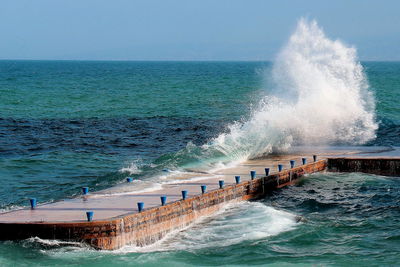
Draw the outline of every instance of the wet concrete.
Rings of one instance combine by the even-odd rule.
[[[261,197],[269,190],[287,185],[306,174],[325,170],[328,166],[329,158],[338,162],[341,157],[349,159],[356,156],[358,160],[384,157],[391,158],[399,158],[399,148],[377,147],[358,147],[314,148],[320,161],[312,163],[312,147],[297,147],[285,154],[268,156],[268,158],[251,160],[240,164],[234,167],[217,170],[208,173],[200,172],[187,173],[180,177],[180,181],[163,185],[161,189],[138,193],[132,192],[110,195],[107,190],[76,198],[42,205],[33,210],[29,209],[23,209],[0,214],[0,240],[27,238],[33,236],[44,238],[80,241],[86,242],[99,249],[115,249],[127,244],[146,245],[157,241],[170,231],[182,228],[202,216],[210,215],[217,211],[228,202],[246,200]],[[356,166],[343,163],[329,166],[334,171],[346,171],[343,166]],[[377,165],[375,160],[361,168],[352,170],[348,167],[348,171],[361,171]],[[86,222],[86,211],[94,211],[94,221]],[[144,202],[145,212],[138,213],[137,206],[138,201]],[[160,198],[161,194],[167,196],[167,205],[161,207]],[[189,199],[182,202],[181,191],[187,189]],[[256,180],[250,181],[250,170],[255,170],[258,174]],[[234,175],[240,175],[243,182],[239,185],[235,185]],[[225,180],[225,189],[219,189],[218,180]],[[264,170],[268,166],[271,170],[271,176],[265,177]],[[301,165],[301,158],[307,155],[308,165]],[[284,171],[277,173],[277,164],[284,164]],[[291,170],[289,160],[296,160],[297,166]],[[207,185],[207,194],[201,194],[201,185]],[[356,163],[357,167],[364,163]]]

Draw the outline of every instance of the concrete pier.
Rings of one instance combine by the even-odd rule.
[[[23,209],[0,214],[0,240],[19,240],[37,236],[43,239],[54,239],[85,242],[98,249],[113,250],[128,244],[143,246],[156,242],[172,231],[181,229],[192,223],[197,219],[214,213],[227,203],[262,198],[268,191],[289,185],[304,175],[322,171],[357,171],[387,175],[399,175],[400,158],[383,159],[331,157],[335,155],[340,156],[342,151],[317,154],[319,161],[313,162],[310,154],[308,164],[301,165],[291,168],[289,160],[302,161],[303,154],[294,154],[282,156],[276,156],[265,159],[246,162],[236,167],[215,172],[214,178],[209,178],[197,180],[185,180],[181,182],[165,185],[162,189],[144,193],[134,193],[115,195],[91,194],[76,198],[43,205],[37,205],[35,209]],[[254,171],[258,174],[265,173],[265,166],[277,171],[277,164],[284,164],[284,169],[280,172],[272,172],[269,176],[257,175],[255,179],[251,181],[250,170]],[[88,222],[86,211],[93,211],[93,221]],[[144,202],[144,210],[138,213],[137,202]],[[163,207],[160,202],[160,196],[166,196],[167,202]],[[188,190],[188,196],[186,200],[182,200],[182,190]],[[207,191],[202,195],[200,185],[207,185]],[[234,175],[241,175],[241,182],[236,184]],[[220,189],[219,180],[224,180],[224,186]]]
[[[328,167],[329,171],[342,172],[361,172],[389,176],[400,176],[400,158],[328,158]]]

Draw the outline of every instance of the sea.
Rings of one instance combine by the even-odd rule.
[[[54,61],[0,60],[0,211],[4,212],[29,206],[29,198],[36,197],[41,204],[78,196],[85,185],[96,191],[123,185],[128,176],[140,182],[137,189],[157,187],[166,180],[165,170],[175,173],[196,169],[222,168],[244,160],[283,153],[295,145],[317,145],[400,146],[400,62],[358,62],[355,48],[327,38],[316,23],[302,22],[274,61],[247,62],[99,61]],[[323,173],[311,175],[296,185],[274,191],[264,199],[228,205],[214,216],[204,218],[188,228],[170,235],[156,244],[142,248],[130,246],[114,251],[97,251],[82,243],[35,238],[19,241],[0,241],[0,266],[248,266],[400,266],[400,178],[357,173]]]

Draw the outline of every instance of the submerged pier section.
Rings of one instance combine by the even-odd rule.
[[[147,208],[140,205],[135,211],[125,212],[120,215],[97,219],[95,210],[93,221],[77,220],[67,221],[28,221],[24,219],[30,212],[34,214],[36,210],[24,210],[22,215],[18,215],[20,211],[16,211],[0,214],[0,240],[19,240],[37,236],[44,239],[54,239],[85,242],[98,249],[113,250],[129,244],[139,246],[151,244],[159,240],[172,231],[181,229],[191,224],[197,219],[214,213],[227,203],[262,198],[269,191],[291,184],[304,175],[326,170],[331,171],[354,171],[396,176],[400,176],[400,158],[395,159],[347,158],[332,158],[317,160],[307,164],[303,158],[303,164],[295,166],[294,161],[290,162],[291,167],[281,170],[280,163],[278,172],[257,177],[255,172],[251,172],[251,178],[242,182],[236,176],[236,182],[228,184],[217,180],[207,192],[207,186],[201,186],[201,192],[187,196],[185,192],[170,203],[162,196],[160,205]],[[49,208],[43,212],[53,212]],[[83,210],[86,203],[82,200]],[[123,195],[120,200],[124,201]]]

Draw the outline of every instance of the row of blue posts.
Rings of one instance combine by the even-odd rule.
[[[37,204],[37,199],[35,198],[31,198],[30,201],[31,208],[32,210],[36,208]],[[87,218],[89,222],[93,220],[94,211],[88,211],[86,212]],[[137,204],[138,208],[138,212],[142,212],[144,208],[144,202],[138,202]],[[166,204],[167,200],[167,196],[164,195],[160,197],[161,201],[161,205],[163,206]],[[82,194],[86,196],[89,192],[89,187],[82,187]],[[183,200],[187,199],[188,194],[188,190],[183,190],[182,192],[181,190]],[[256,171],[252,170],[250,173],[251,180],[254,180],[256,177]],[[241,178],[240,176],[234,176],[236,184],[240,184]],[[206,185],[201,185],[201,190],[202,194],[206,193],[206,189],[207,189]],[[219,187],[221,190],[224,186],[224,180],[219,180]],[[295,160],[290,160],[290,168],[294,168],[295,164]],[[280,172],[284,169],[282,164],[278,164],[278,172]],[[270,168],[265,168],[265,175],[269,177],[270,169]],[[126,180],[129,183],[133,181],[133,177],[127,177]],[[302,158],[302,163],[304,166],[307,162],[307,158]],[[317,160],[317,156],[313,154],[313,161],[316,162]]]

